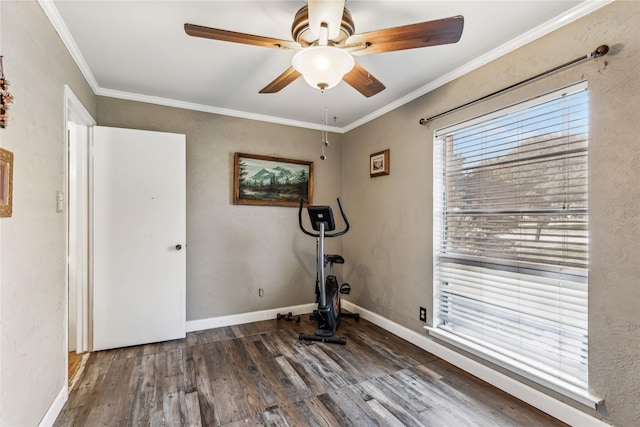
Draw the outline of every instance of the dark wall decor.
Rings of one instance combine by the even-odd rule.
[[[8,124],[8,114],[9,104],[13,102],[14,97],[8,92],[9,83],[6,79],[4,73],[3,67],[2,56],[0,56],[0,128],[6,128]]]

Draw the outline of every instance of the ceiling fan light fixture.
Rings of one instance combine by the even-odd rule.
[[[296,54],[291,62],[293,66],[303,77],[308,84],[314,88],[327,89],[336,86],[342,79],[344,75],[350,71],[355,66],[355,61],[350,53],[335,47],[327,46],[313,46],[304,49]]]

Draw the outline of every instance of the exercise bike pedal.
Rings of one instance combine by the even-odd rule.
[[[343,283],[340,287],[340,293],[342,294],[349,295],[351,290],[351,288],[349,284],[347,283]]]

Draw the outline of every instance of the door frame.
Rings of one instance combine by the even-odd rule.
[[[76,309],[76,352],[80,353],[90,351],[90,311],[89,256],[88,242],[89,236],[89,186],[90,128],[96,125],[96,121],[87,110],[68,85],[64,86],[64,112],[65,134],[64,154],[66,194],[64,205],[66,232],[66,259],[65,280],[67,297],[66,301],[65,332],[65,388],[68,383],[69,322],[70,299],[74,297]],[[69,295],[70,280],[75,280],[76,285],[74,295]],[[80,184],[81,191],[77,191]],[[73,208],[75,215],[71,214]],[[73,144],[72,137],[76,140]]]

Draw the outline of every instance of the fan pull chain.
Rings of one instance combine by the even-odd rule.
[[[327,125],[328,110],[326,102],[326,90],[322,88],[321,92],[323,108],[322,115],[322,121],[321,138],[322,146],[320,160],[326,160],[325,147],[329,146],[328,136]]]

